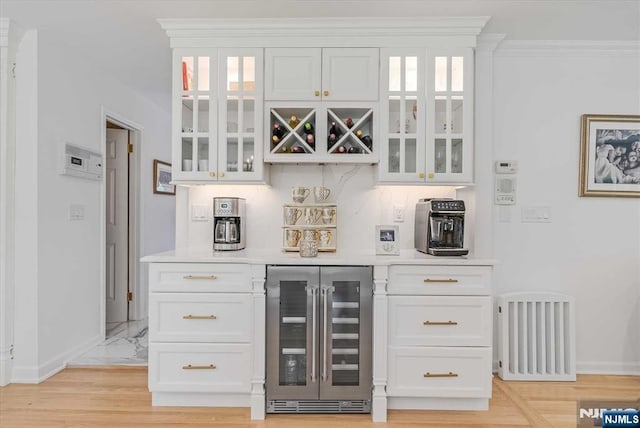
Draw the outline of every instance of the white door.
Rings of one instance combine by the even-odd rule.
[[[122,322],[128,320],[128,302],[127,298],[128,288],[128,148],[128,131],[120,129],[106,129],[106,137],[106,220],[106,322]]]

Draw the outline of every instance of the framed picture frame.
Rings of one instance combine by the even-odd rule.
[[[584,114],[581,118],[581,136],[579,174],[579,196],[612,197],[640,197],[640,115],[618,115]]]
[[[399,229],[398,225],[376,225],[375,237],[376,245],[376,255],[399,255]]]
[[[169,163],[154,159],[153,176],[153,193],[158,194],[175,195],[175,185],[171,183],[172,179],[172,175],[171,164]]]

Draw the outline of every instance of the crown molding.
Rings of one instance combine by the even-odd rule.
[[[157,19],[158,23],[164,29],[171,40],[171,47],[190,47],[257,46],[291,46],[293,41],[298,46],[380,46],[417,46],[448,41],[447,45],[475,46],[476,39],[490,18],[485,16],[472,17],[394,18],[370,18],[360,17],[338,18],[291,18],[275,19],[271,18],[243,19]]]
[[[495,55],[499,57],[538,56],[550,56],[550,57],[571,55],[572,56],[640,56],[640,41],[600,41],[578,40],[508,40],[502,42],[496,50]]]

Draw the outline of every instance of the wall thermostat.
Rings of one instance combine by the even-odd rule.
[[[64,146],[62,174],[82,178],[93,180],[101,180],[103,173],[103,159],[101,154],[84,148],[66,143]]]
[[[495,173],[498,174],[513,174],[517,173],[518,166],[517,161],[496,161],[495,164]]]
[[[375,238],[376,240],[376,255],[399,255],[399,227],[396,225],[377,225]]]

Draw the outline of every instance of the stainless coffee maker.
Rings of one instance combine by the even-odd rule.
[[[465,209],[464,200],[442,199],[420,199],[416,205],[415,220],[415,247],[419,251],[436,256],[455,256],[468,254],[468,249],[463,248],[464,240],[464,223]]]
[[[213,203],[214,232],[213,247],[214,250],[240,250],[245,248],[245,199],[239,198],[228,197],[224,198],[214,198]]]

